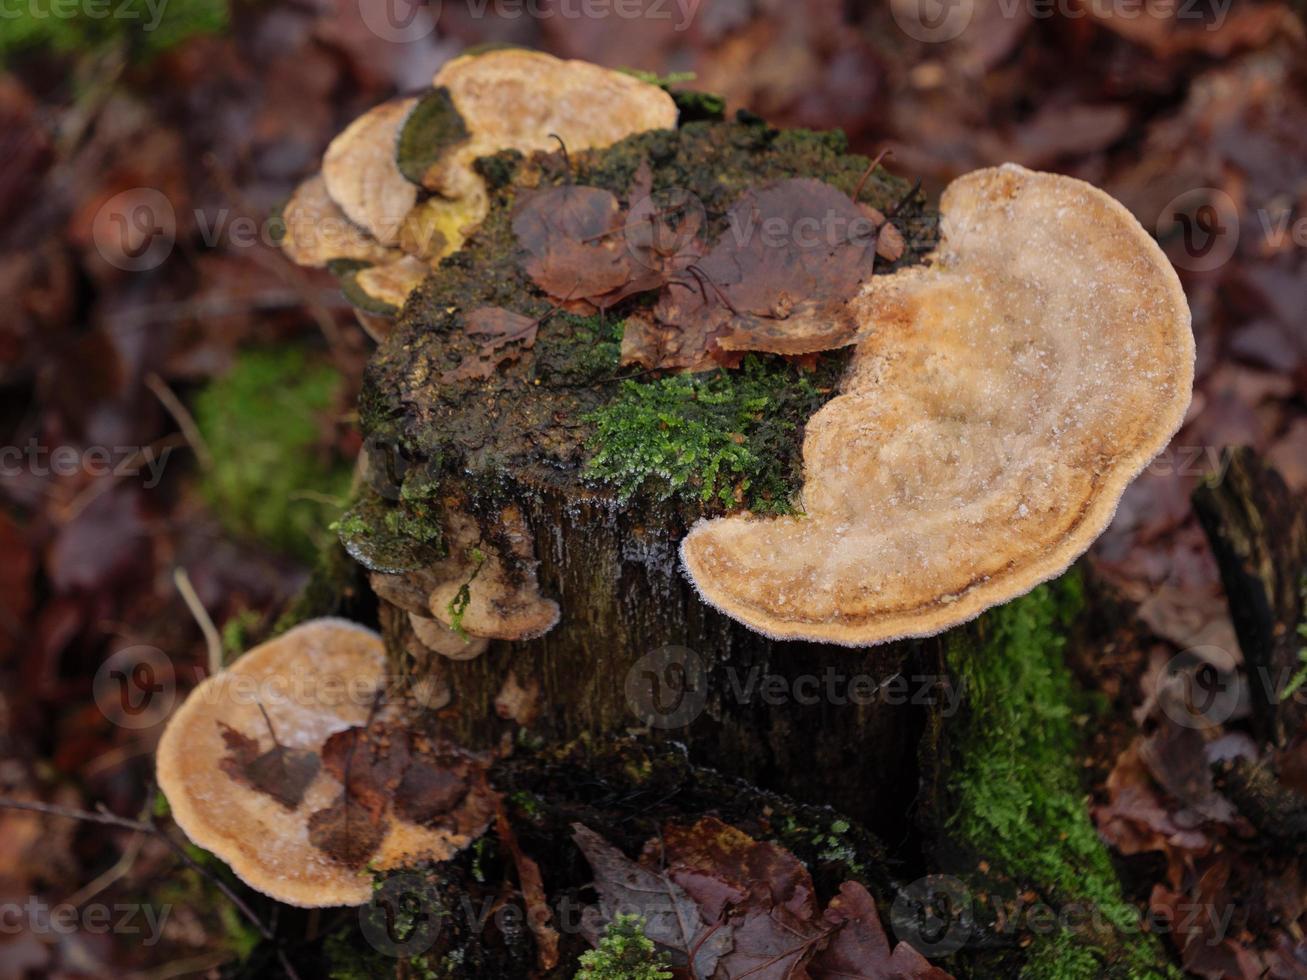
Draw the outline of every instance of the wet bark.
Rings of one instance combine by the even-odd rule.
[[[949,698],[936,673],[926,674],[921,644],[903,643],[860,649],[799,642],[777,642],[744,628],[703,603],[679,567],[678,547],[686,521],[673,507],[622,508],[602,496],[554,487],[526,485],[504,474],[534,533],[541,591],[561,604],[561,622],[543,637],[528,642],[494,643],[484,655],[469,661],[435,661],[452,697],[440,719],[462,744],[495,748],[522,723],[532,737],[560,744],[579,738],[600,739],[637,730],[654,742],[676,741],[686,747],[690,760],[809,803],[831,805],[889,839],[901,838],[917,782],[917,748],[930,709]],[[507,718],[511,705],[496,703],[507,682],[531,694],[528,707]],[[399,650],[408,642],[406,616],[386,616],[388,639]]]
[[[1299,698],[1281,698],[1281,693],[1302,664],[1297,653],[1304,643],[1297,631],[1304,618],[1304,594],[1307,572],[1307,506],[1290,491],[1279,474],[1265,465],[1251,449],[1234,449],[1221,477],[1198,488],[1193,496],[1194,507],[1208,537],[1219,566],[1238,640],[1245,660],[1253,701],[1253,721],[1259,737],[1281,748],[1290,734],[1300,730],[1307,716],[1307,705]]]

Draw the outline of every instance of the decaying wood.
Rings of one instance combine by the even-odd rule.
[[[1253,700],[1253,721],[1259,737],[1282,747],[1287,737],[1300,730],[1307,715],[1307,704],[1280,695],[1301,665],[1297,652],[1304,645],[1296,630],[1304,615],[1304,577],[1307,573],[1307,506],[1293,495],[1277,472],[1265,465],[1251,449],[1234,449],[1222,475],[1194,491],[1193,504],[1218,562],[1238,640],[1243,653]]]

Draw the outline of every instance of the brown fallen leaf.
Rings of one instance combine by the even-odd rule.
[[[342,793],[334,804],[311,815],[309,822],[310,840],[334,860],[351,867],[368,861],[384,840],[393,818],[425,828],[437,826],[462,832],[465,823],[475,824],[486,800],[495,797],[488,787],[474,800],[472,779],[473,769],[480,764],[476,758],[444,744],[437,745],[394,724],[379,721],[335,733],[325,741],[322,752],[323,769],[342,783]]]
[[[347,867],[362,867],[371,859],[381,845],[389,828],[388,822],[357,800],[350,798],[344,791],[335,803],[310,815],[307,823],[310,842],[331,859]]]
[[[951,980],[947,972],[931,965],[918,951],[906,942],[900,942],[891,949],[873,899],[861,884],[849,880],[841,886],[840,893],[831,900],[824,914],[825,921],[837,929],[827,946],[815,956],[808,969],[815,980]]]
[[[486,306],[475,309],[464,317],[464,332],[481,343],[478,352],[464,358],[457,367],[442,374],[442,381],[449,383],[461,380],[473,380],[491,377],[500,365],[517,359],[524,351],[532,348],[537,337],[538,329],[544,318],[533,318],[499,307]]]
[[[844,193],[820,180],[797,177],[747,191],[728,213],[728,228],[708,254],[669,283],[655,308],[655,318],[684,332],[708,336],[717,349],[728,351],[758,351],[794,355],[842,347],[857,340],[858,323],[846,305],[872,273],[878,237],[875,221]]]
[[[723,879],[742,895],[747,895],[758,884],[764,885],[770,894],[769,902],[782,905],[803,918],[813,918],[816,907],[815,889],[809,872],[792,853],[772,843],[758,841],[742,831],[713,817],[706,817],[689,826],[667,825],[663,834],[663,856],[671,876],[697,899],[701,897],[697,884],[707,876]],[[698,877],[692,880],[687,872],[696,873]],[[686,883],[695,880],[695,888]]]
[[[838,928],[820,921],[799,916],[783,905],[766,906],[764,898],[758,897],[748,901],[734,922],[735,947],[721,959],[720,967],[728,980],[807,980],[814,976],[809,969],[811,960]]]
[[[584,825],[573,824],[573,839],[590,864],[595,876],[594,885],[600,899],[598,909],[588,909],[582,923],[582,930],[593,945],[597,945],[603,929],[619,913],[637,911],[646,918],[645,935],[667,953],[674,966],[687,967],[693,952],[695,975],[702,977],[712,977],[722,956],[731,949],[733,928],[730,924],[715,925],[704,920],[696,901],[666,875],[638,864]]]
[[[322,751],[323,769],[342,783],[346,796],[378,820],[393,797],[409,765],[410,759],[407,733],[381,723],[375,723],[369,726],[349,728],[331,735],[324,744]]]
[[[550,925],[552,915],[547,900],[539,865],[522,851],[501,800],[497,800],[496,813],[496,833],[513,859],[527,911],[527,922],[537,942],[537,961],[542,972],[551,970],[558,964],[560,933]]]
[[[527,256],[523,267],[535,284],[554,298],[579,306],[582,312],[590,312],[592,301],[602,297],[613,297],[631,285],[635,273],[622,233],[623,224],[620,203],[613,193],[597,187],[566,185],[527,192],[521,196],[512,219],[512,228]]]
[[[425,824],[447,813],[459,804],[468,794],[467,769],[466,763],[456,762],[447,768],[419,757],[413,760],[404,774],[395,792],[394,799],[395,812],[401,818],[417,824]]]
[[[221,763],[222,769],[236,781],[271,797],[288,810],[294,810],[302,800],[306,790],[318,773],[320,765],[318,756],[313,752],[284,746],[278,742],[273,731],[273,748],[260,752],[258,740],[247,736],[228,725],[219,721],[227,752]]]

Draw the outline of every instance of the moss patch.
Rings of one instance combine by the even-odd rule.
[[[202,475],[202,490],[218,517],[233,533],[258,540],[275,549],[310,561],[329,536],[327,527],[340,511],[334,499],[343,500],[348,492],[351,471],[346,460],[324,449],[324,420],[329,420],[340,395],[340,376],[328,365],[312,362],[298,349],[248,351],[241,354],[232,369],[199,394],[194,408],[197,423],[213,454],[214,466]]]
[[[667,968],[666,957],[658,954],[654,945],[644,934],[645,920],[639,915],[619,914],[607,927],[597,948],[581,955],[579,962],[580,968],[575,980],[671,980],[673,973]]]
[[[227,0],[112,0],[98,12],[89,5],[74,5],[72,10],[55,0],[26,0],[6,13],[0,33],[0,62],[11,60],[14,56],[33,49],[50,49],[59,53],[87,53],[115,45],[121,46],[134,58],[145,59],[162,52],[194,35],[224,31],[228,27],[230,13]]]
[[[405,122],[398,136],[396,158],[399,169],[408,179],[421,185],[428,172],[448,148],[468,138],[469,132],[463,119],[455,107],[447,88],[442,86],[432,90],[417,103]]]
[[[1076,762],[1081,740],[1075,718],[1082,698],[1062,657],[1067,633],[1083,605],[1082,582],[1074,572],[990,613],[981,623],[979,644],[957,630],[948,642],[947,663],[954,680],[962,686],[968,708],[950,725],[949,742],[957,747],[947,786],[949,808],[943,835],[960,842],[1020,891],[1028,888],[1057,913],[1081,912],[1076,921],[1089,920],[1088,926],[1035,928],[1022,976],[1050,980],[1072,980],[1083,977],[1158,978],[1180,976],[1168,964],[1155,937],[1139,934],[1139,910],[1124,900],[1117,875],[1091,821]]]
[[[645,487],[664,499],[674,494],[689,494],[706,507],[738,508],[744,506],[756,512],[785,513],[793,510],[795,490],[802,482],[802,464],[796,432],[832,393],[843,367],[843,358],[825,358],[819,371],[809,376],[783,362],[750,355],[740,370],[694,375],[671,375],[649,383],[624,382],[616,398],[585,417],[595,427],[590,444],[596,447],[585,474],[615,486],[623,502]]]

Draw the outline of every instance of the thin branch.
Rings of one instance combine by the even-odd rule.
[[[258,931],[265,940],[276,942],[275,933],[234,890],[188,854],[185,847],[152,820],[138,820],[120,816],[109,811],[101,803],[94,812],[55,804],[0,797],[0,808],[31,812],[109,826],[152,835],[169,846],[185,865],[198,873],[223,894]],[[288,976],[293,980],[301,980],[280,947],[278,957]]]
[[[191,583],[188,575],[183,567],[179,566],[174,571],[174,583],[203,634],[206,642],[209,674],[215,676],[224,670],[224,660],[221,636]]]
[[[851,196],[853,202],[856,204],[867,180],[885,157],[891,154],[890,148],[885,148],[872,160],[861,176]]]
[[[209,469],[213,466],[213,456],[193,417],[182,402],[157,373],[151,372],[144,378],[144,383],[156,396],[179,427],[196,456],[202,468]]]

